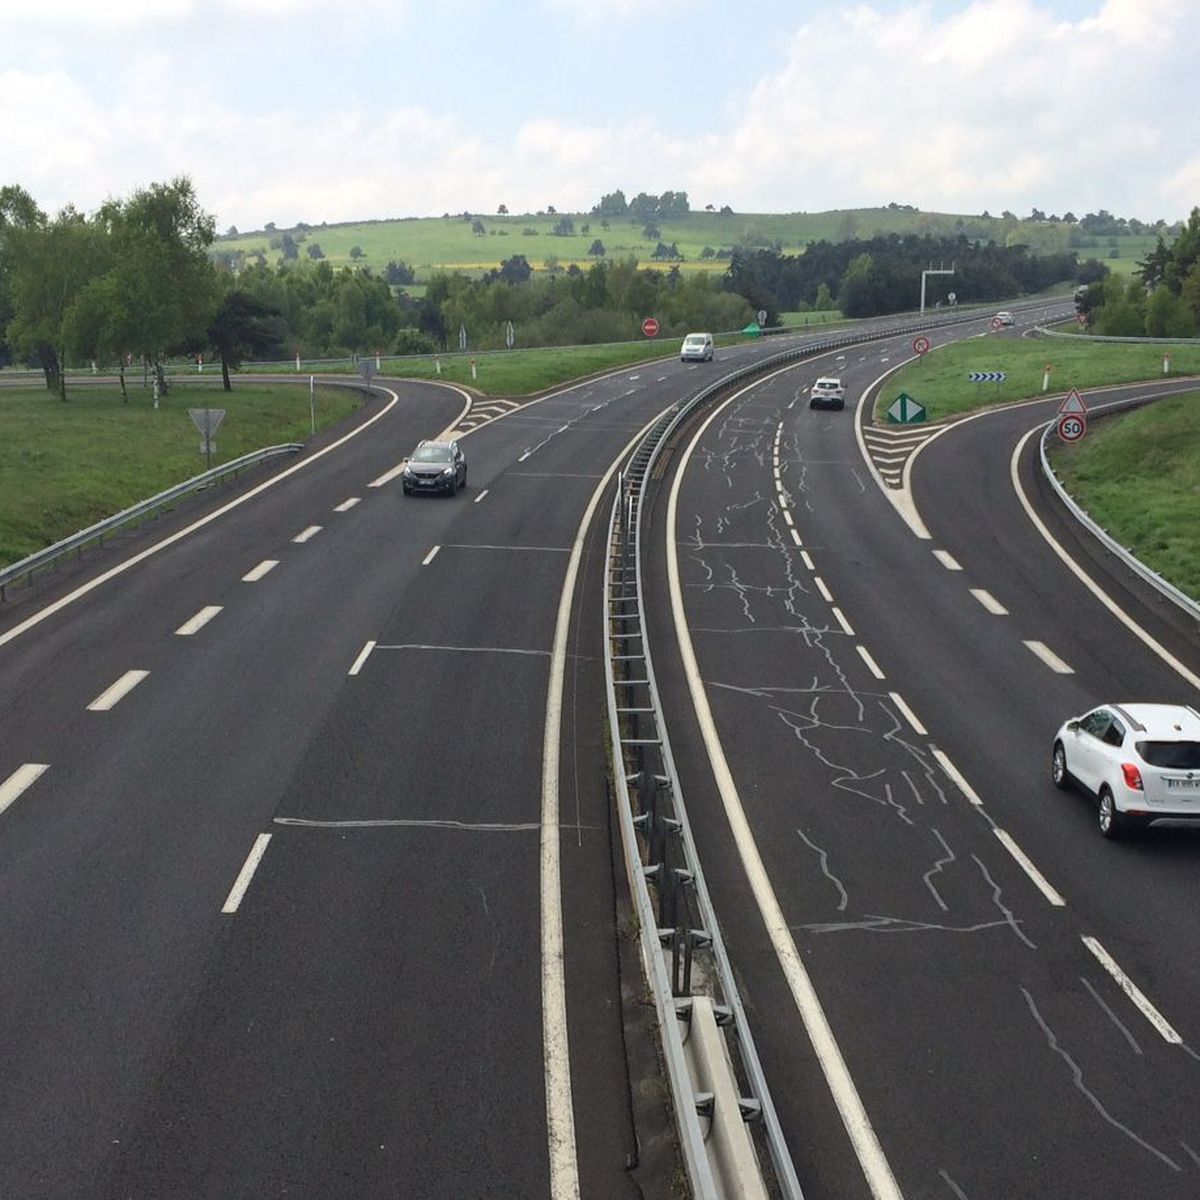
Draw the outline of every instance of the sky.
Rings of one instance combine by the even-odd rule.
[[[187,175],[219,230],[477,212],[587,211],[606,193],[686,191],[694,209],[729,204],[738,212],[809,212],[900,203],[942,213],[1108,211],[1148,221],[1184,219],[1200,199],[1200,0],[750,0],[506,0],[0,0],[0,185],[19,184],[51,215],[68,203],[85,213],[147,185]]]

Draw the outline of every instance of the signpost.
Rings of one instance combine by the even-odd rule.
[[[510,320],[506,322],[505,333],[506,344],[509,349],[512,349],[515,343],[515,328],[513,322]]]
[[[226,414],[226,410],[220,409],[202,408],[204,409],[188,409],[189,415],[196,427],[202,435],[200,450],[206,457],[206,467],[211,469],[211,457],[216,448],[214,437]]]
[[[924,421],[926,417],[926,409],[906,393],[901,392],[893,403],[888,409],[886,415],[889,422],[899,424],[919,423]]]
[[[659,331],[660,326],[657,318],[651,316],[645,318],[642,323],[641,328],[644,335],[649,338],[655,337]]]
[[[913,339],[912,348],[916,355],[922,356],[930,350],[931,344],[928,337],[921,335]]]

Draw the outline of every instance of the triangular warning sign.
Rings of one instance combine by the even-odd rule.
[[[1058,412],[1062,414],[1078,414],[1083,415],[1087,413],[1087,407],[1082,398],[1077,390],[1072,389],[1060,405]]]

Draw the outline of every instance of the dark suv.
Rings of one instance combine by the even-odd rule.
[[[430,492],[454,495],[459,487],[466,487],[467,461],[457,442],[451,441],[446,442],[425,440],[420,443],[409,458],[402,474],[403,493],[408,496],[415,492]]]

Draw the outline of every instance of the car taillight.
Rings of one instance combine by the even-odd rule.
[[[1121,767],[1126,785],[1129,789],[1139,791],[1144,790],[1143,783],[1139,770],[1136,765],[1129,763],[1123,763]]]

